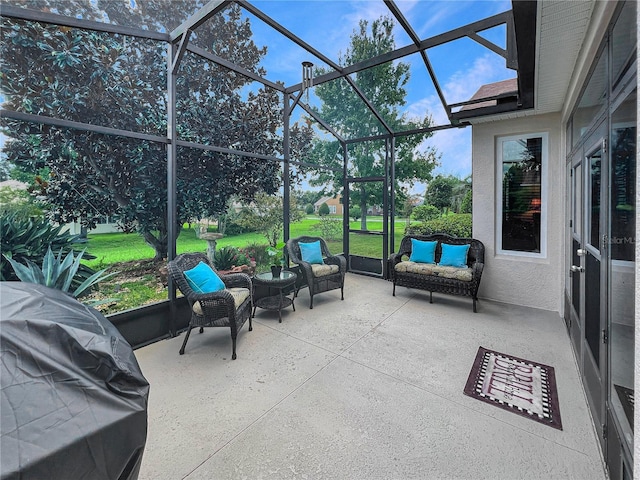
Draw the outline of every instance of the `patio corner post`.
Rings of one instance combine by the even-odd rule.
[[[173,61],[179,51],[175,43],[169,43],[167,59],[167,135],[169,142],[167,146],[167,254],[167,261],[174,260],[176,253],[177,225],[177,208],[176,179],[177,174],[176,115],[176,65]],[[170,274],[168,280],[168,292],[170,303],[169,329],[171,336],[177,336],[176,319],[176,288]]]
[[[348,155],[346,142],[342,141],[341,143],[343,155],[343,234],[343,251],[347,260],[347,270],[349,270],[349,233],[350,229],[349,222],[349,213],[350,203],[349,190],[347,176],[348,172],[347,163]]]
[[[283,155],[284,159],[283,166],[283,239],[286,244],[290,237],[290,153],[290,117],[291,113],[290,94],[284,93],[283,123],[284,127],[283,134]]]
[[[384,177],[383,186],[383,235],[382,272],[382,276],[386,279],[388,274],[387,270],[387,260],[389,256],[390,235],[389,234],[389,224],[394,215],[392,208],[392,202],[390,201],[391,193],[393,190],[393,185],[390,181],[390,174],[392,158],[393,140],[393,136],[390,138],[385,138],[385,145]]]
[[[389,169],[386,175],[388,175],[390,186],[390,231],[389,240],[390,253],[395,253],[395,224],[396,202],[396,190],[395,171],[396,149],[396,137],[392,136],[390,140],[390,146],[391,159]]]

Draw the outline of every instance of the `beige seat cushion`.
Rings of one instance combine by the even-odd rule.
[[[238,309],[242,304],[250,295],[249,289],[245,288],[234,287],[227,289],[233,297],[236,309]],[[199,302],[195,302],[193,306],[193,311],[198,315],[202,315],[202,308]]]
[[[414,262],[410,261],[404,261],[399,263],[394,267],[396,272],[404,272],[420,274],[428,275],[432,275],[436,264]]]
[[[439,266],[439,265],[434,268],[433,274],[437,276],[465,281],[471,281],[473,278],[473,273],[471,268],[465,267]]]
[[[339,272],[339,266],[332,264],[312,264],[311,266],[313,275],[316,277],[320,277],[325,276]]]
[[[442,266],[435,264],[419,263],[408,261],[403,261],[394,266],[394,271],[437,276],[465,281],[471,281],[473,277],[472,269],[467,267],[461,267]]]

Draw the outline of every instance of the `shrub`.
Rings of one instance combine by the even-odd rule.
[[[254,228],[250,228],[244,225],[237,223],[235,218],[233,219],[229,219],[226,224],[224,234],[227,236],[233,236],[238,235],[249,232],[258,231]]]
[[[314,213],[314,208],[312,204],[307,204],[306,208],[305,209],[305,213],[308,215],[310,215]]]
[[[249,258],[237,248],[232,246],[227,246],[220,249],[217,249],[214,254],[214,265],[217,270],[231,270],[234,266],[249,265],[250,263]]]
[[[312,229],[320,231],[320,236],[327,240],[337,240],[342,238],[342,220],[334,218],[327,215],[320,217],[320,222],[314,225],[313,225]]]
[[[0,213],[0,226],[1,252],[7,257],[24,264],[28,260],[36,264],[41,264],[48,248],[57,252],[61,250],[65,253],[75,250],[79,250],[80,245],[87,241],[78,235],[72,235],[62,226],[52,226],[47,219],[40,217],[25,217],[18,212]],[[4,257],[0,257],[0,280],[16,280],[17,278],[9,263],[5,261]],[[80,265],[78,273],[86,279],[94,272],[84,265]],[[92,260],[96,257],[85,252],[82,260]]]
[[[256,264],[256,268],[263,268],[269,266],[271,263],[271,259],[267,251],[268,245],[264,244],[261,245],[253,243],[239,250],[251,261],[254,261]]]
[[[361,218],[362,211],[360,207],[361,206],[354,206],[349,209],[349,217],[355,221],[356,221]]]
[[[326,216],[330,214],[330,211],[329,206],[325,203],[324,203],[319,207],[318,212],[318,214],[321,216]]]
[[[0,214],[6,215],[11,213],[15,213],[26,217],[43,216],[43,212],[41,206],[27,190],[9,187],[2,187],[0,190]]]
[[[435,206],[426,204],[419,206],[415,207],[411,213],[411,217],[415,220],[424,222],[432,220],[437,218],[441,216],[441,212]]]
[[[405,234],[421,234],[426,235],[436,233],[445,233],[453,236],[471,238],[472,236],[472,218],[471,214],[451,214],[418,224],[411,225],[405,229]]]

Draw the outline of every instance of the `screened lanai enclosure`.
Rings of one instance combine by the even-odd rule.
[[[263,1],[161,1],[21,0],[2,3],[2,122],[5,160],[35,174],[41,194],[51,206],[50,219],[60,224],[78,222],[91,229],[105,217],[118,217],[121,230],[139,232],[160,258],[174,259],[180,230],[185,222],[224,215],[239,202],[251,202],[258,193],[282,197],[282,240],[289,240],[296,193],[311,187],[340,200],[333,250],[347,257],[349,271],[386,278],[386,259],[399,243],[395,221],[416,185],[433,177],[436,166],[446,162],[432,141],[442,132],[466,127],[470,118],[531,108],[533,101],[536,2],[513,2],[512,9],[481,18],[448,31],[412,24],[411,5],[399,1],[362,2],[380,13],[374,19],[363,17],[353,31],[343,29],[344,17],[334,12],[332,2],[317,2],[315,19],[300,13],[302,3]],[[133,346],[141,346],[185,329],[187,303],[177,298],[169,278],[167,301],[110,317]],[[453,63],[472,72],[477,55],[496,57],[503,66],[504,88],[462,99],[448,88],[445,67]],[[336,51],[323,51],[308,39],[322,36],[335,40]],[[406,91],[420,91],[427,101],[406,105]],[[361,248],[363,238],[375,243],[375,254]],[[355,208],[357,223],[349,222]]]

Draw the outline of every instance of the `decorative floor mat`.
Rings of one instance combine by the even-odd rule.
[[[479,347],[478,352],[464,390],[465,394],[552,427],[562,430],[562,426],[559,408],[554,369],[549,366]]]

